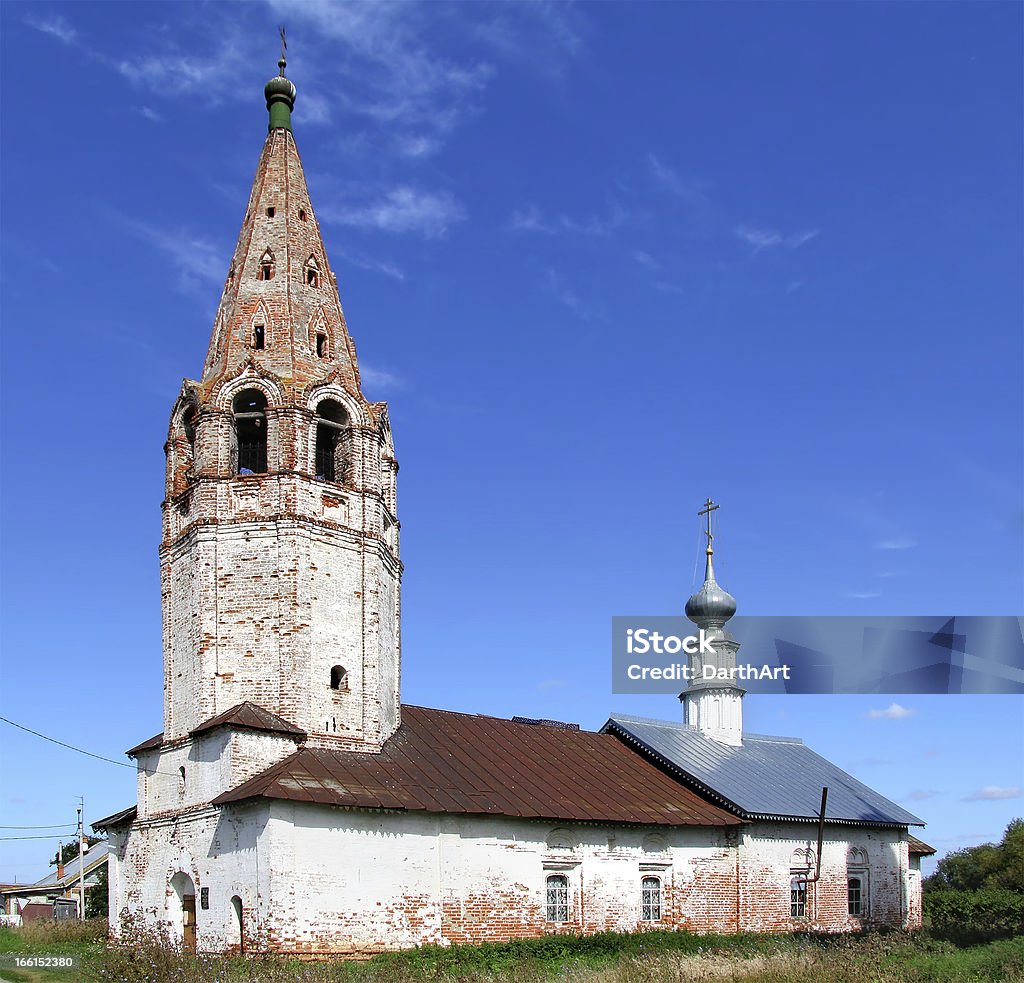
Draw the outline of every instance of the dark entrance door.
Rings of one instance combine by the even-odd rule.
[[[182,899],[183,923],[183,944],[186,951],[195,953],[196,949],[196,895],[185,895]]]

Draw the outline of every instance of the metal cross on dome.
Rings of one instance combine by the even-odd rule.
[[[703,509],[698,512],[698,516],[707,516],[707,527],[706,532],[708,549],[712,548],[713,535],[712,530],[712,512],[720,508],[720,505],[713,503],[709,496],[706,502]]]
[[[284,25],[278,26],[281,42],[281,56],[278,64],[279,64],[282,76],[286,65],[286,52],[287,48],[286,37],[286,29]]]

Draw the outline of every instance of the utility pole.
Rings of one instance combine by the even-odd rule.
[[[84,921],[85,917],[85,897],[84,874],[84,856],[85,852],[83,815],[84,811],[84,797],[80,797],[80,805],[78,809],[79,858],[79,866],[80,870],[79,879],[80,909],[80,920]]]

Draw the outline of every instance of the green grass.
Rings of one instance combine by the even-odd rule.
[[[70,920],[57,923],[46,921],[31,922],[20,928],[0,926],[0,953],[28,955],[77,955],[84,961],[102,959],[106,953],[107,919],[91,919],[84,922]],[[0,980],[11,983],[48,983],[53,980],[68,983],[75,978],[76,973],[66,969],[18,969],[0,966]]]
[[[988,981],[1024,983],[1024,936],[962,949],[922,933],[881,933],[853,936],[692,935],[682,932],[607,933],[588,937],[558,936],[477,946],[426,946],[361,962],[339,960],[312,963],[281,957],[185,956],[153,936],[137,935],[129,946],[103,946],[103,925],[57,925],[36,923],[23,929],[0,928],[0,952],[79,954],[83,962],[79,973],[49,971],[38,973],[3,971],[0,978],[21,983],[38,983],[92,981],[96,983],[300,983],[574,983],[656,983],[698,980],[722,983],[949,983]]]

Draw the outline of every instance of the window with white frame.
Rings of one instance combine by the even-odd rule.
[[[861,916],[863,913],[863,890],[862,879],[859,877],[848,877],[848,914],[854,916]]]
[[[642,878],[641,893],[641,920],[647,922],[656,922],[661,920],[662,914],[662,888],[661,879],[656,876],[646,876]]]
[[[546,921],[556,923],[563,923],[569,921],[568,888],[568,878],[563,874],[553,874],[546,877]]]
[[[807,911],[807,883],[806,876],[796,875],[791,878],[790,887],[790,895],[791,917],[796,918],[806,917]]]

